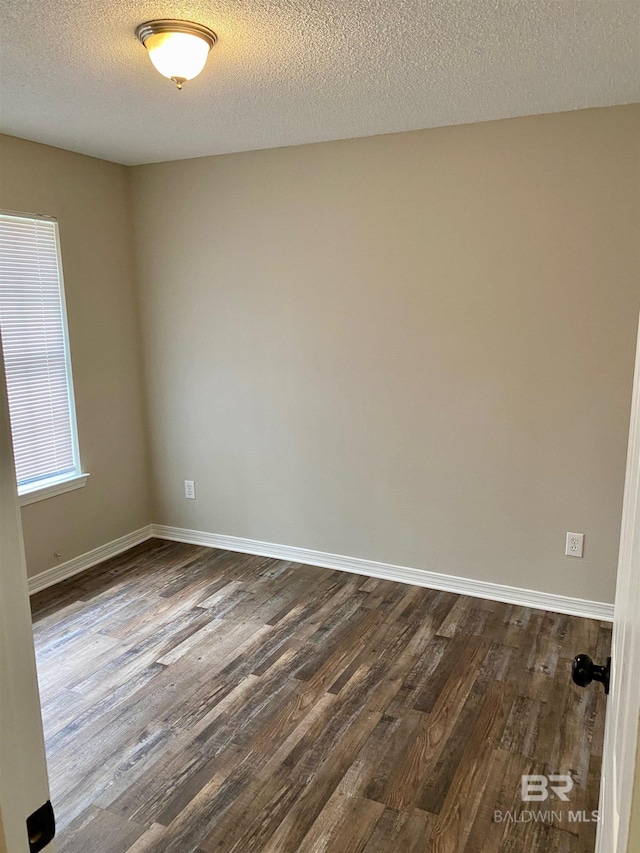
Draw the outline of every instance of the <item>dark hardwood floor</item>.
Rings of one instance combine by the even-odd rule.
[[[572,685],[569,664],[578,651],[605,660],[610,644],[609,624],[460,596],[296,564],[179,544],[151,542],[33,597],[34,626],[53,802],[58,821],[59,853],[322,853],[590,853],[594,847],[595,823],[571,820],[569,813],[597,809],[605,701],[598,684],[587,690]],[[568,802],[522,803],[521,775],[569,773],[575,782]],[[525,809],[546,809],[542,822],[526,822]],[[496,819],[495,811],[517,813],[523,822]]]

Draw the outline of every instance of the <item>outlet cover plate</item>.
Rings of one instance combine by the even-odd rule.
[[[567,556],[581,558],[583,557],[584,541],[584,533],[579,533],[567,532],[566,537],[565,555]]]

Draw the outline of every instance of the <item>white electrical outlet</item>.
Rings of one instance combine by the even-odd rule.
[[[195,485],[195,481],[186,480],[184,481],[185,495],[185,499],[191,499],[196,500]]]
[[[565,555],[573,557],[583,557],[584,539],[584,533],[577,533],[567,532],[566,537],[566,542]]]

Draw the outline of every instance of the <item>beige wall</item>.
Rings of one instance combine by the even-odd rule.
[[[357,556],[588,598],[613,601],[635,333],[640,299],[637,224],[640,218],[639,106],[536,117],[132,168],[125,167],[9,137],[0,137],[0,208],[56,214],[60,223],[82,460],[91,477],[87,487],[22,509],[30,575],[77,555],[150,522],[128,178],[132,176],[152,458],[153,520],[162,523]],[[566,529],[587,533],[586,557],[581,561],[562,556]],[[183,479],[196,479],[197,501],[183,499]]]
[[[64,272],[81,457],[84,470],[92,474],[86,488],[23,507],[22,514],[29,575],[33,575],[150,523],[137,315],[133,276],[130,197],[126,167],[6,136],[0,138],[0,208],[58,216]],[[56,550],[62,555],[58,562],[53,556]]]
[[[638,223],[640,217],[639,106],[535,117],[146,166],[132,169],[146,380],[152,436],[154,520],[165,524],[316,549],[604,601],[613,601],[637,318],[640,301]],[[562,556],[566,530],[587,534],[583,561]],[[196,480],[197,501],[184,501],[183,479]]]

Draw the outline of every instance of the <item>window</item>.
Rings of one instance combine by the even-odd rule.
[[[57,222],[52,218],[0,213],[0,324],[18,488],[22,503],[28,503],[84,485],[88,476],[81,474],[78,445]]]

